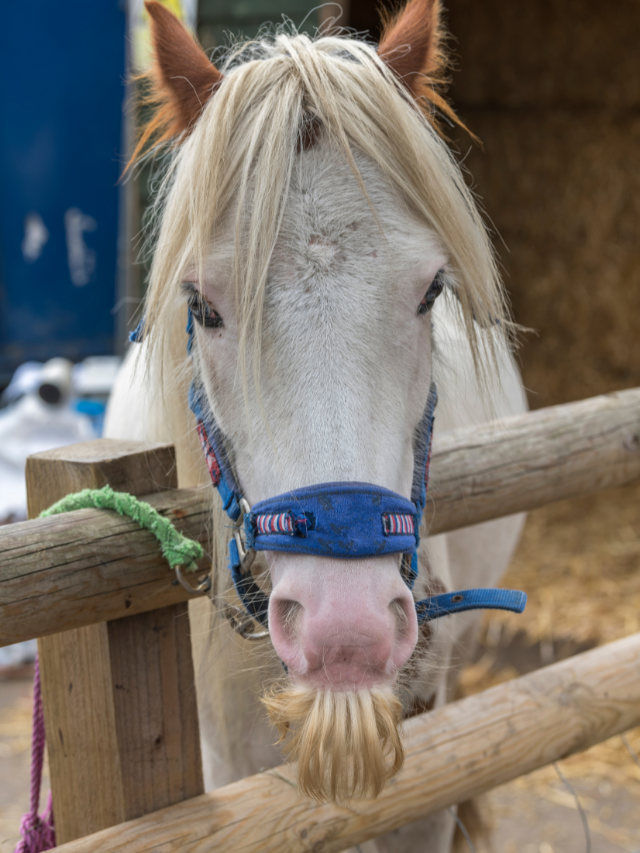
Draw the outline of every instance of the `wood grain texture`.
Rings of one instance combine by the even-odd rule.
[[[64,842],[121,822],[127,819],[122,783],[122,770],[117,738],[116,716],[109,664],[109,645],[107,625],[103,623],[53,635],[38,641],[46,736],[52,790],[55,804],[56,835],[59,842]]]
[[[51,517],[0,527],[0,646],[30,638],[125,616],[186,601],[191,596],[178,585],[173,585],[174,577],[153,534],[140,528],[135,522],[103,510],[86,509]],[[173,521],[182,533],[201,542],[206,552],[210,552],[211,492],[200,493],[196,490],[176,490],[143,497],[155,508]],[[207,571],[211,561],[205,556],[202,562],[203,571]]]
[[[30,518],[36,518],[40,512],[65,495],[86,488],[100,488],[108,484],[116,491],[128,491],[138,496],[154,493],[177,486],[176,460],[174,446],[168,444],[106,439],[98,439],[30,455],[27,460],[26,469],[28,513]],[[62,495],[59,480],[60,470],[64,470],[64,487],[66,491]]]
[[[591,746],[640,723],[640,634],[636,634],[413,719],[405,724],[406,763],[403,769],[374,802],[356,803],[348,808],[315,805],[297,792],[289,769],[281,768],[254,776],[210,793],[59,848],[62,853],[226,853],[336,853],[487,790],[533,770]]]
[[[437,437],[434,447],[426,518],[432,535],[613,486],[623,485],[640,478],[640,389],[634,389],[555,407],[471,429],[465,429]],[[84,510],[74,513],[0,528],[0,645],[183,601],[189,596],[179,587],[171,587],[168,569],[151,535],[111,513]],[[181,531],[209,546],[211,491],[184,490],[149,498],[154,506],[177,521]]]
[[[603,489],[628,483],[640,477],[640,389],[631,389],[564,405],[550,407],[475,428],[456,431],[440,436],[434,446],[429,493],[432,504],[432,516],[427,505],[426,516],[432,535]]]
[[[189,629],[188,604],[182,603],[108,623],[108,632],[118,748],[121,756],[122,786],[127,817],[137,816],[192,797],[204,790],[203,786],[194,674]]]
[[[94,624],[40,638],[39,649],[51,783],[55,806],[56,834],[61,843],[202,793],[203,786],[187,605],[181,603],[112,621]],[[97,488],[112,480],[118,489],[138,494],[139,490],[176,488],[175,450],[170,445],[147,445],[135,442],[107,441],[76,445],[28,459],[27,474],[30,513],[37,513],[69,492],[88,487]],[[76,520],[76,536],[84,529]]]

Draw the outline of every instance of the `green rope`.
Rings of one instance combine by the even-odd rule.
[[[151,531],[160,544],[162,552],[172,569],[180,567],[187,571],[197,571],[197,561],[203,557],[203,549],[199,543],[182,535],[169,520],[160,515],[151,505],[125,492],[117,492],[107,485],[100,489],[85,489],[79,492],[70,494],[40,513],[40,518],[75,510],[87,508],[110,509],[130,518],[142,527]]]

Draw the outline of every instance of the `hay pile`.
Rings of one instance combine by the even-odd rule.
[[[528,517],[522,540],[502,585],[526,590],[529,600],[524,615],[490,612],[484,618],[481,659],[461,673],[461,693],[466,696],[522,674],[522,654],[509,656],[510,645],[524,646],[577,651],[640,631],[640,484],[534,510]],[[562,772],[578,792],[596,843],[603,849],[635,851],[640,849],[640,766],[633,760],[621,738],[616,737],[561,762]],[[491,792],[487,801],[493,808],[496,828],[505,820],[516,826],[522,809],[543,800],[554,805],[578,826],[575,800],[560,781],[553,767],[547,767]],[[543,842],[545,829],[538,816],[524,833],[529,842]],[[640,755],[640,728],[626,734],[630,746]],[[615,805],[622,800],[638,803],[633,814],[626,811],[623,819]],[[514,842],[513,853],[527,847]],[[613,847],[602,848],[605,842]]]
[[[461,677],[462,693],[468,695],[502,682],[532,668],[520,666],[517,653],[511,661],[505,652],[516,639],[519,647],[539,645],[544,654],[545,645],[557,650],[566,646],[568,654],[614,640],[640,631],[640,484],[598,493],[592,496],[548,506],[529,514],[521,542],[501,586],[523,589],[528,594],[528,603],[523,615],[490,610],[485,614],[481,638],[482,656],[478,662],[464,670]],[[533,666],[551,662],[552,657]]]
[[[502,585],[524,589],[530,598],[523,615],[495,613],[490,616],[491,623],[501,623],[507,636],[523,629],[532,641],[549,640],[570,637],[580,643],[601,644],[640,631],[640,483],[625,488],[600,492],[592,496],[548,506],[529,514],[522,540]]]

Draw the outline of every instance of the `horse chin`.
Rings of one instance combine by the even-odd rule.
[[[399,771],[404,761],[404,753],[400,731],[402,705],[390,686],[352,691],[336,691],[297,686],[281,689],[275,689],[262,699],[272,722],[278,730],[288,759],[297,763],[298,785],[308,797],[319,802],[347,803],[351,801],[377,797],[385,783]]]

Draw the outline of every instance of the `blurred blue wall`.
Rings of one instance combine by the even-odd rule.
[[[64,4],[43,0],[3,4],[0,27],[0,382],[23,360],[65,356],[73,359],[113,352],[118,224],[118,179],[120,171],[122,108],[125,67],[125,13],[118,0],[65,0]]]

